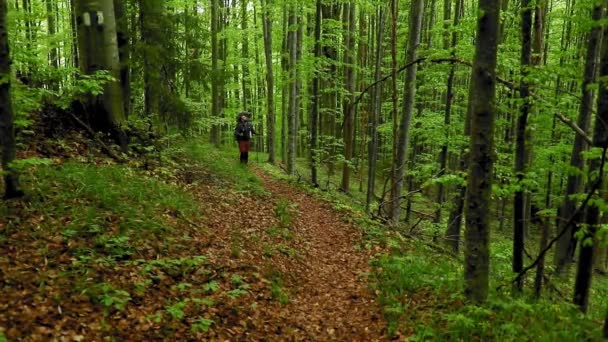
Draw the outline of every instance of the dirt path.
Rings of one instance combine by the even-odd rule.
[[[382,339],[384,327],[379,308],[371,294],[363,276],[369,272],[369,254],[357,251],[356,246],[361,240],[360,230],[345,222],[342,217],[326,203],[322,203],[311,196],[298,191],[284,182],[273,179],[262,173],[258,173],[268,190],[277,198],[286,200],[297,207],[298,213],[291,227],[297,236],[296,242],[303,241],[299,246],[300,262],[296,270],[291,270],[296,278],[294,282],[296,292],[289,304],[280,308],[281,323],[286,327],[292,327],[293,335],[316,340],[373,341]]]
[[[221,199],[223,209],[218,207],[220,198],[201,199],[216,204],[214,213],[209,213],[210,224],[214,228],[214,241],[208,252],[216,264],[229,264],[228,268],[232,270],[243,270],[244,277],[252,284],[251,297],[243,300],[242,311],[234,310],[234,303],[220,311],[232,313],[216,323],[213,338],[235,340],[298,341],[386,341],[384,320],[365,277],[370,270],[368,253],[357,248],[361,241],[361,231],[350,224],[328,204],[298,190],[286,182],[275,179],[261,171],[255,170],[271,195],[268,199],[261,199],[254,196],[242,196],[233,203],[226,203],[227,197]],[[292,218],[287,237],[280,234],[269,234],[269,227],[275,227],[278,223],[276,208],[279,203],[289,203]],[[281,304],[275,293],[268,293],[279,277],[279,292],[284,293],[286,300]],[[246,275],[260,274],[261,281],[257,281]],[[239,251],[235,257],[235,240],[239,240]],[[241,211],[230,210],[238,206]],[[204,192],[211,195],[215,192]]]

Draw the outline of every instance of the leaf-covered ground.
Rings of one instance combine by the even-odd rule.
[[[386,340],[386,329],[381,310],[368,286],[370,252],[361,245],[361,230],[349,223],[350,219],[327,204],[260,170],[245,169],[209,148],[190,147],[182,160],[145,172],[138,165],[124,166],[58,161],[53,165],[37,167],[23,181],[31,190],[27,201],[4,204],[0,224],[0,340],[100,340],[107,337],[119,340],[362,340]]]

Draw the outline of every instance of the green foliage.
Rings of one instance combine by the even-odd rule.
[[[284,288],[282,276],[279,272],[276,271],[271,274],[271,280],[270,278],[271,286],[271,294],[272,298],[280,303],[280,304],[285,305],[289,303],[289,296],[288,292]]]
[[[210,319],[204,318],[198,318],[192,325],[191,327],[191,331],[195,333],[200,332],[208,332],[209,328],[214,324],[214,321]]]
[[[566,304],[557,304],[543,301],[534,303],[527,302],[523,299],[503,298],[495,298],[483,307],[470,305],[464,306],[453,312],[445,314],[431,324],[426,331],[422,329],[415,340],[419,340],[431,330],[435,340],[466,340],[471,339],[489,341],[568,341],[601,340],[596,324],[587,319],[573,306]]]
[[[124,310],[125,306],[129,302],[131,298],[130,294],[126,291],[117,289],[111,284],[106,282],[102,282],[89,287],[83,290],[83,294],[87,295],[93,302],[98,303],[104,306],[104,308],[109,309],[113,307],[117,310]]]
[[[183,319],[185,315],[184,309],[186,308],[187,302],[186,300],[182,301],[179,301],[169,305],[167,305],[166,310],[167,312],[173,320],[178,320],[178,321]]]
[[[161,271],[173,277],[184,276],[193,272],[198,268],[207,262],[207,258],[203,256],[191,256],[193,257],[174,258],[164,258],[152,260],[136,260],[134,264],[143,264],[141,272],[144,274],[154,274],[158,271]]]
[[[41,195],[47,198],[45,207],[48,215],[65,215],[71,218],[64,231],[67,236],[79,236],[83,237],[114,232],[115,238],[104,237],[101,242],[113,245],[124,243],[127,238],[118,236],[135,232],[152,231],[160,232],[167,228],[160,216],[165,213],[181,213],[177,215],[194,216],[198,210],[196,202],[182,191],[157,180],[140,175],[131,169],[121,166],[107,166],[103,167],[73,163],[67,163],[59,167],[41,167],[32,176],[38,181],[36,186]]]

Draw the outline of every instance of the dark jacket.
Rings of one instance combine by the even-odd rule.
[[[235,130],[235,139],[238,141],[247,141],[251,140],[252,136],[256,133],[251,123],[247,121],[243,122],[239,122],[236,127]]]

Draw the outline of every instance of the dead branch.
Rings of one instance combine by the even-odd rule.
[[[554,115],[558,118],[558,119],[571,128],[580,136],[590,145],[592,144],[592,140],[582,128],[581,128],[572,120],[563,115],[563,114],[558,113]]]
[[[126,160],[118,155],[108,146],[102,141],[90,126],[89,126],[74,114],[70,112],[71,117],[88,132],[91,136],[100,146],[103,151],[109,156],[115,160],[120,163],[125,163]]]

